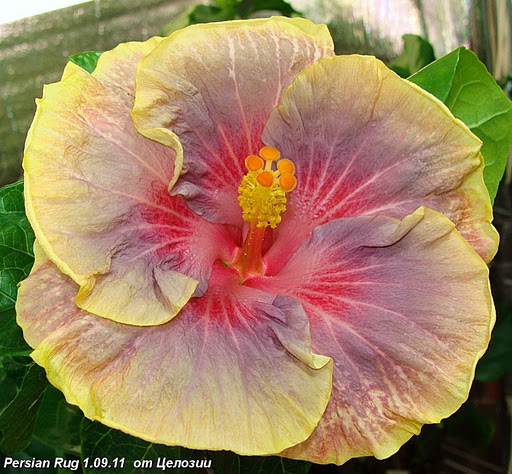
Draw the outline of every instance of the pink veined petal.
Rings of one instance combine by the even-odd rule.
[[[159,37],[153,37],[144,42],[130,42],[121,44],[112,50],[102,53],[92,74],[96,78],[102,82],[107,82],[121,88],[129,94],[135,97],[135,86],[136,66],[142,58],[153,51],[163,38]]]
[[[333,392],[325,414],[312,436],[304,443],[285,451],[282,455],[322,463],[343,463],[353,457],[373,455],[380,459],[390,456],[426,423],[435,423],[452,414],[466,400],[473,377],[476,363],[486,349],[494,321],[494,312],[486,265],[445,216],[429,209],[421,208],[401,221],[383,216],[364,216],[338,219],[318,227],[277,276],[264,278],[252,283],[257,287],[293,296],[302,303],[310,320],[313,350],[334,359]]]
[[[168,192],[168,185],[180,163],[176,158],[175,148],[165,146],[141,136],[132,124],[130,115],[133,99],[117,76],[123,68],[133,79],[135,66],[122,55],[134,60],[133,43],[125,50],[122,45],[106,55],[99,67],[97,78],[76,67],[74,71],[69,68],[64,81],[46,87],[27,140],[24,162],[27,215],[38,239],[53,262],[81,286],[76,301],[81,307],[101,316],[128,324],[143,325],[159,324],[173,317],[196,291],[197,296],[204,291],[213,262],[218,258],[229,259],[238,242],[239,236],[228,228],[202,220],[185,206],[181,198],[172,198]],[[109,62],[114,65],[111,75],[106,72]],[[141,54],[148,48],[141,44]]]
[[[315,25],[306,19],[277,18],[195,25],[175,33],[160,43],[153,52],[142,60],[137,70],[137,89],[133,117],[138,130],[146,136],[163,142],[176,134],[183,146],[183,173],[177,183],[171,182],[172,193],[182,195],[195,212],[212,221],[241,225],[241,214],[237,202],[237,189],[245,172],[244,161],[249,154],[257,153],[262,146],[261,135],[267,117],[279,101],[283,90],[300,70],[319,59],[333,54],[332,40],[325,25]]]
[[[290,195],[289,209],[295,208],[277,231],[286,238],[278,239],[269,258],[300,244],[315,226],[339,217],[378,214],[401,218],[423,205],[444,213],[454,222],[461,233],[488,263],[497,251],[498,236],[491,224],[492,212],[490,201],[483,179],[483,164],[480,152],[481,141],[437,99],[413,84],[400,78],[376,58],[353,55],[323,59],[299,73],[284,94],[282,101],[269,117],[263,136],[265,142],[278,148],[296,164],[297,188]]]
[[[309,322],[299,303],[286,296],[278,297],[256,290],[240,286],[234,273],[220,265],[214,271],[209,288],[203,297],[192,299],[172,321],[155,327],[138,327],[125,325],[92,315],[76,307],[74,300],[77,285],[55,267],[36,244],[36,263],[32,273],[21,285],[17,305],[18,321],[29,344],[36,348],[31,357],[46,369],[50,382],[63,391],[68,402],[78,405],[87,417],[149,441],[198,449],[225,449],[248,455],[273,454],[304,440],[311,434],[325,410],[331,392],[332,362],[329,358],[314,354],[310,350]]]

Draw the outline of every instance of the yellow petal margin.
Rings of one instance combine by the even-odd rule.
[[[79,406],[87,417],[151,442],[182,446],[195,449],[229,450],[246,455],[270,455],[305,440],[311,433],[324,413],[332,390],[332,359],[311,352],[309,322],[300,304],[288,297],[279,297],[241,286],[231,272],[221,265],[212,276],[213,281],[204,297],[192,299],[176,318],[167,323],[152,327],[128,326],[95,316],[77,308],[74,302],[77,285],[53,265],[35,243],[36,264],[30,276],[20,286],[17,304],[17,316],[27,341],[34,348],[33,359],[46,370],[49,381],[64,393],[68,402]]]
[[[213,260],[230,257],[228,248],[235,245],[222,230],[200,220],[184,206],[169,196],[168,185],[181,170],[180,145],[177,141],[171,146],[162,145],[139,135],[130,118],[133,99],[136,63],[160,42],[158,37],[143,43],[128,43],[102,55],[92,75],[71,64],[67,66],[61,82],[46,86],[27,139],[24,159],[26,208],[29,220],[44,251],[58,267],[81,286],[76,300],[80,307],[107,318],[128,324],[145,325],[161,324],[175,316],[192,295],[200,283],[204,291]],[[184,260],[183,253],[191,251],[190,240],[199,241],[190,258]],[[218,242],[218,249],[212,248],[212,241]],[[224,257],[219,256],[222,251],[228,252]]]

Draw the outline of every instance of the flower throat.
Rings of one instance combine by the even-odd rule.
[[[242,210],[242,218],[250,224],[242,246],[232,264],[240,274],[242,282],[252,275],[261,274],[263,270],[262,255],[262,247],[267,227],[275,228],[281,221],[281,214],[286,210],[287,194],[296,187],[295,166],[291,160],[284,158],[280,158],[280,152],[273,147],[265,146],[259,152],[259,156],[251,155],[246,158],[245,165],[248,171],[242,180],[238,189],[239,195],[238,200]]]

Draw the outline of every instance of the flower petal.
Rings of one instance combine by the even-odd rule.
[[[284,456],[308,460],[319,463],[342,463],[352,457],[373,455],[380,459],[390,456],[426,423],[435,423],[453,413],[466,400],[473,377],[476,363],[486,349],[494,321],[494,309],[489,286],[487,266],[456,230],[452,222],[436,211],[421,208],[401,221],[383,216],[363,216],[339,219],[320,226],[295,254],[279,275],[259,282],[259,287],[290,295],[301,301],[310,319],[313,350],[334,359],[333,391],[327,411],[314,433],[305,443],[284,452]]]
[[[329,358],[312,354],[310,348],[309,322],[301,306],[290,297],[277,297],[239,285],[236,275],[220,265],[214,271],[208,291],[202,298],[193,298],[173,320],[165,324],[148,328],[123,325],[87,313],[77,308],[73,301],[76,285],[49,261],[41,250],[36,248],[36,266],[30,276],[20,286],[17,307],[18,319],[27,340],[35,349],[31,357],[46,369],[50,382],[63,391],[68,402],[79,405],[87,417],[153,442],[199,449],[225,449],[248,455],[273,454],[304,440],[311,434],[325,410],[331,392],[332,362]]]
[[[153,37],[144,42],[130,42],[121,44],[112,50],[102,53],[92,74],[96,78],[102,82],[107,82],[124,90],[129,94],[135,96],[135,86],[136,66],[142,58],[153,51],[163,38],[157,37]]]
[[[135,96],[135,66],[141,59],[152,51],[163,38],[159,37],[153,37],[144,42],[129,42],[120,44],[112,50],[108,51],[102,53],[98,60],[92,75],[102,82],[107,82],[122,89],[129,94]],[[63,81],[78,71],[84,71],[74,63],[70,61],[66,65],[62,77]]]
[[[140,135],[133,126],[130,116],[133,98],[117,78],[122,68],[133,77],[135,65],[124,61],[123,47],[108,54],[99,66],[98,75],[106,80],[102,82],[79,68],[69,69],[65,80],[46,87],[27,140],[24,160],[26,205],[29,219],[39,241],[54,263],[81,286],[77,299],[79,305],[91,312],[124,323],[146,325],[159,324],[173,317],[196,291],[203,292],[213,263],[218,258],[229,258],[236,247],[238,237],[230,235],[229,230],[201,220],[185,206],[181,199],[170,197],[167,186],[175,174],[176,150],[154,142]],[[108,63],[114,64],[112,75],[107,76]],[[133,55],[133,43],[127,56]]]
[[[306,19],[277,18],[195,25],[179,31],[162,41],[152,53],[142,60],[137,71],[137,90],[133,118],[138,130],[146,136],[164,143],[178,136],[183,146],[184,172],[172,190],[173,194],[182,194],[194,211],[211,221],[237,224],[241,224],[241,214],[237,201],[237,190],[245,170],[243,163],[248,154],[257,153],[262,145],[261,133],[269,113],[279,102],[282,91],[301,69],[323,57],[333,55],[332,40],[325,25],[315,25]]]
[[[296,236],[297,246],[315,226],[339,217],[360,215],[381,214],[401,218],[423,205],[444,213],[454,222],[461,233],[488,263],[497,251],[498,236],[491,224],[492,208],[483,179],[483,163],[480,153],[481,141],[437,99],[413,84],[400,78],[376,58],[353,55],[324,59],[301,72],[283,95],[282,101],[269,118],[263,136],[267,144],[279,147],[283,154],[295,162],[298,185],[290,197],[290,207],[297,206],[295,222],[288,222]],[[274,252],[280,252],[280,245],[275,245]],[[303,230],[301,236],[295,230],[299,228]],[[281,242],[289,248],[289,242]]]

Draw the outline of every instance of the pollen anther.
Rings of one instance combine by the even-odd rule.
[[[283,173],[279,178],[279,183],[281,187],[285,192],[289,192],[293,190],[295,188],[297,181],[294,175],[290,173]]]
[[[295,167],[292,161],[286,158],[283,158],[277,162],[277,169],[282,173],[294,174],[295,170]]]
[[[270,187],[274,184],[274,175],[272,172],[268,171],[263,171],[257,175],[257,179],[258,183],[265,187],[269,188]]]
[[[276,148],[269,146],[265,146],[260,149],[259,153],[260,157],[266,160],[274,161],[279,159],[280,157],[280,152]]]
[[[246,158],[245,162],[246,168],[250,171],[257,171],[263,168],[264,164],[264,163],[263,159],[258,156],[254,155],[250,155]]]

